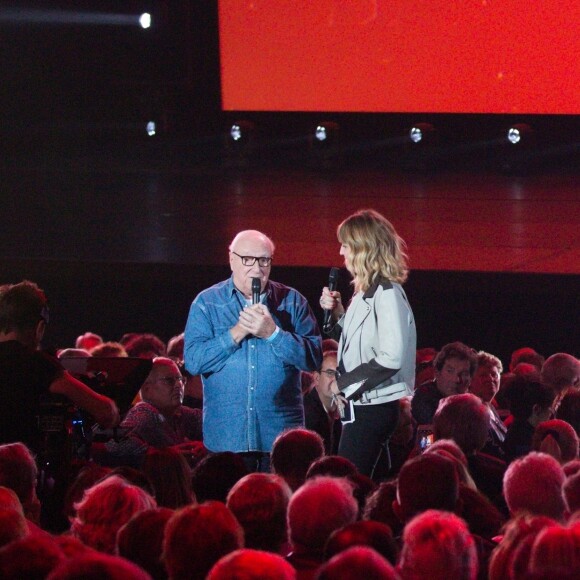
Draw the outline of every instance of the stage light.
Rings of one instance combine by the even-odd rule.
[[[140,24],[143,29],[147,29],[151,27],[152,21],[151,15],[148,13],[144,13],[140,15],[139,22]]]
[[[316,128],[315,132],[315,136],[317,140],[322,142],[326,140],[327,138],[327,131],[325,126],[323,125],[318,125]]]
[[[412,126],[408,134],[410,141],[416,144],[429,142],[430,143],[434,142],[436,133],[434,126],[428,123],[419,123]]]
[[[225,133],[225,145],[226,155],[225,160],[226,164],[232,167],[243,168],[248,166],[252,157],[255,147],[255,135],[256,129],[253,122],[245,120],[240,120],[231,124]]]
[[[508,129],[506,137],[509,142],[513,145],[517,145],[530,144],[533,138],[533,132],[530,126],[526,124],[517,124],[512,126]]]
[[[317,124],[309,137],[310,150],[311,154],[310,161],[315,167],[327,169],[332,169],[340,154],[339,139],[340,127],[336,122],[330,121],[324,121]]]
[[[327,146],[334,145],[338,141],[339,129],[339,125],[334,122],[320,122],[316,127],[314,133],[314,137],[317,142],[322,145]]]
[[[424,122],[412,124],[404,139],[403,150],[400,159],[401,166],[405,169],[410,171],[423,172],[429,171],[435,168],[439,162],[438,137],[437,131],[432,124]]]
[[[153,136],[156,135],[156,123],[153,121],[149,121],[146,126],[146,131],[149,136]]]
[[[503,133],[498,150],[499,164],[502,170],[507,173],[526,173],[533,169],[535,165],[539,162],[539,153],[536,143],[536,138],[535,133],[530,125],[523,123],[520,123],[509,126]]]
[[[230,126],[229,133],[229,139],[233,145],[239,147],[247,145],[253,138],[253,134],[255,130],[255,125],[251,122],[242,120],[235,122]]]

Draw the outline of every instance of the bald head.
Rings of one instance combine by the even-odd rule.
[[[252,295],[252,278],[258,278],[261,283],[261,293],[265,290],[269,278],[271,267],[271,260],[275,247],[271,239],[261,232],[254,230],[246,230],[237,234],[230,245],[230,265],[232,272],[234,285],[248,300]],[[259,258],[265,259],[268,265],[260,265]]]
[[[235,249],[242,245],[246,242],[258,241],[265,244],[269,246],[270,253],[270,257],[273,255],[275,248],[273,241],[267,236],[261,232],[254,230],[245,230],[240,232],[235,236],[230,245],[229,248],[230,251],[239,251]]]

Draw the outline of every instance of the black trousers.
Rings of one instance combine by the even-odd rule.
[[[376,405],[355,405],[355,421],[343,426],[338,452],[339,455],[352,461],[362,474],[372,477],[375,465],[384,446],[395,430],[399,419],[399,400]]]

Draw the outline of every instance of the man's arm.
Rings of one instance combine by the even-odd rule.
[[[68,372],[64,371],[50,384],[49,391],[54,394],[60,394],[65,396],[78,407],[84,409],[94,417],[100,425],[106,428],[110,428],[119,424],[119,412],[115,402],[108,398],[95,392],[86,385],[72,376]]]

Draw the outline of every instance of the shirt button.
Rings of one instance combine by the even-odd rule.
[[[256,367],[253,365],[251,365],[251,368],[253,369]]]
[[[255,345],[253,344],[252,343],[251,348],[255,348]]]

